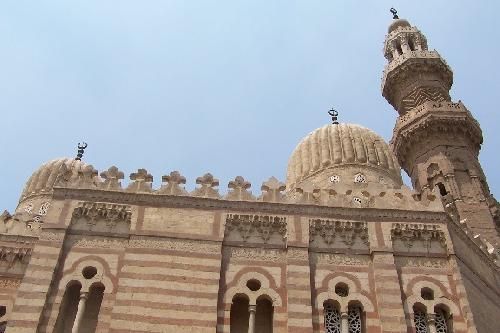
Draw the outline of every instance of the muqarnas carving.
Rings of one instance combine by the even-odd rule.
[[[326,248],[334,248],[367,250],[369,247],[368,230],[366,222],[358,222],[316,219],[311,219],[309,223],[309,228],[310,242],[313,247]]]
[[[130,228],[131,216],[131,206],[105,203],[83,202],[73,211],[73,217],[71,225],[71,228],[75,230],[84,230],[108,233],[128,233]]]
[[[274,216],[248,215],[228,214],[226,218],[225,229],[225,241],[236,241],[279,244],[280,245],[284,244],[286,240],[286,217]]]
[[[438,225],[426,224],[411,224],[393,223],[391,230],[391,236],[393,243],[393,247],[396,252],[436,253],[441,253],[445,254],[447,251],[446,238],[444,233]]]

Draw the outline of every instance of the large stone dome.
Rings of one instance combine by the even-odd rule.
[[[68,173],[71,172],[72,176],[77,176],[80,171],[89,166],[89,165],[79,160],[68,158],[59,158],[45,163],[34,172],[27,182],[21,196],[20,201],[32,196],[37,195],[47,194],[51,193],[59,175],[64,172]]]
[[[349,124],[329,124],[310,133],[299,143],[293,152],[289,161],[287,173],[287,190],[293,190],[302,182],[307,180],[322,189],[332,188],[332,183],[363,183],[372,182],[385,184],[391,187],[399,188],[402,184],[400,169],[396,159],[387,143],[378,135],[372,131],[359,125]]]

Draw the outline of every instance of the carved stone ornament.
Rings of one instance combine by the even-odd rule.
[[[115,166],[111,166],[107,171],[103,171],[100,175],[104,180],[100,185],[101,188],[107,190],[118,190],[122,189],[120,180],[125,178],[124,177],[124,173],[121,171]]]
[[[50,206],[50,202],[46,202],[42,203],[39,209],[38,214],[38,215],[43,216],[45,216],[47,213]]]
[[[209,254],[221,254],[221,249],[220,244],[216,244],[209,242],[205,242],[198,240],[174,239],[170,239],[150,237],[133,237],[129,242],[127,246],[128,248],[143,249],[153,249],[172,250],[184,252],[189,252]]]
[[[409,224],[393,223],[391,231],[391,236],[392,240],[401,240],[408,249],[414,246],[416,242],[421,242],[424,248],[428,250],[431,248],[432,242],[438,242],[443,249],[447,248],[446,242],[446,238],[444,233],[439,226],[435,225],[423,224]]]
[[[6,278],[2,278],[1,280],[0,278],[0,289],[16,289],[20,286],[21,282],[21,280],[11,279]]]
[[[279,180],[274,177],[272,177],[262,184],[261,189],[263,191],[261,196],[261,200],[267,202],[282,202],[286,200],[282,192],[285,191],[286,187],[284,183],[280,182]]]
[[[255,200],[255,198],[252,194],[248,189],[251,187],[251,183],[247,181],[241,176],[237,176],[234,180],[230,181],[228,185],[229,190],[227,196],[226,194],[226,199],[231,200]]]
[[[369,246],[367,222],[361,222],[339,221],[333,220],[311,219],[309,224],[310,242],[313,242],[319,235],[328,246],[332,245],[337,237],[345,245],[349,248],[352,247],[356,239],[360,239],[364,245]]]
[[[5,261],[12,265],[16,262],[14,261],[19,261],[23,263],[29,261],[29,257],[31,256],[32,250],[31,248],[21,248],[5,246],[0,246],[0,261]]]
[[[91,165],[86,165],[75,175],[72,169],[67,166],[66,164],[62,164],[58,174],[57,179],[55,183],[56,186],[66,187],[85,188],[96,188],[98,183],[98,171]]]
[[[122,205],[103,203],[82,202],[73,212],[73,218],[81,218],[85,219],[90,229],[98,223],[96,222],[103,220],[109,228],[113,228],[119,222],[130,224],[131,220],[131,214],[130,207],[126,205]]]
[[[226,219],[225,228],[225,234],[228,235],[233,232],[236,231],[245,243],[251,236],[256,235],[262,239],[264,243],[267,243],[273,234],[280,234],[284,242],[286,239],[286,217],[272,216],[248,215],[244,215],[228,214]]]
[[[167,184],[163,184],[158,192],[159,194],[178,195],[188,195],[188,194],[184,187],[179,185],[186,184],[186,178],[177,171],[173,171],[168,175],[162,176],[162,182]]]
[[[137,169],[139,170],[135,173],[131,173],[130,175],[130,179],[134,182],[131,182],[127,188],[127,191],[136,192],[150,192],[152,191],[152,187],[153,177],[152,175],[148,173],[146,169]]]
[[[258,260],[276,262],[283,262],[285,259],[285,255],[286,253],[282,250],[271,249],[253,248],[247,248],[229,247],[228,250],[230,257],[239,259],[250,260]]]
[[[295,198],[295,202],[299,203],[310,204],[319,204],[320,189],[314,184],[312,182],[308,181],[303,181],[296,189]]]
[[[196,184],[202,185],[200,187],[195,189],[192,193],[193,196],[209,198],[219,198],[220,196],[217,189],[215,187],[219,187],[219,180],[213,177],[213,175],[207,172],[204,176],[196,178]]]

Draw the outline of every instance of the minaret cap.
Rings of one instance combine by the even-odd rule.
[[[395,19],[391,24],[388,29],[388,33],[390,33],[400,27],[411,27],[410,23],[407,20],[403,19]]]
[[[398,15],[397,16],[397,11],[395,8],[391,8],[390,11],[393,15],[393,18],[394,20],[390,26],[389,25],[388,33],[390,33],[400,27],[411,27],[410,23],[406,20],[404,19],[400,19]]]

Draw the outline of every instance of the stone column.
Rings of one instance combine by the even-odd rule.
[[[82,292],[80,295],[77,312],[76,314],[74,323],[72,329],[72,333],[78,333],[80,328],[81,323],[86,306],[86,302],[88,298],[88,292]]]
[[[348,333],[349,329],[348,324],[348,313],[346,312],[342,312],[340,316],[341,318],[341,333]]]
[[[429,329],[429,333],[437,333],[435,322],[435,314],[428,314],[427,319],[427,321]]]
[[[256,309],[256,305],[249,305],[249,320],[248,329],[248,333],[255,333],[255,321]],[[75,333],[77,332],[73,332],[71,333]]]

